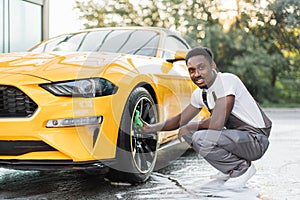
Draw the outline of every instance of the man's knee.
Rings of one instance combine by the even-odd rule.
[[[192,141],[193,133],[189,133],[187,134],[182,136],[187,143],[192,146]]]
[[[198,152],[201,156],[205,157],[208,153],[210,153],[214,146],[215,146],[215,142],[211,141],[208,137],[208,134],[210,134],[210,131],[208,130],[203,130],[195,132],[192,138],[192,141],[193,147],[197,153]]]
[[[205,142],[217,144],[218,140],[219,141],[222,131],[212,130],[202,130],[194,133],[192,137],[192,142],[194,143],[198,142],[207,143]]]

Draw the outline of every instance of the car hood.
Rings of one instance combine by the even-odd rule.
[[[0,73],[21,74],[29,75],[41,78],[46,80],[53,81],[70,80],[91,77],[101,76],[104,72],[106,66],[111,63],[114,62],[124,55],[112,53],[94,52],[73,52],[37,53],[25,52],[27,53],[14,53],[0,54]]]

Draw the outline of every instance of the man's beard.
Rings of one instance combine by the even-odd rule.
[[[198,85],[197,81],[200,80],[204,81],[206,80],[202,77],[197,77],[193,79],[192,80],[196,86],[197,85],[200,89],[207,89],[208,88],[207,85],[201,86]]]

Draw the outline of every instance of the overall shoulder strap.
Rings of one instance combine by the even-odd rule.
[[[207,100],[207,93],[205,89],[203,89],[202,92],[202,98],[205,105],[208,109],[211,113],[212,111],[213,110],[209,108]]]

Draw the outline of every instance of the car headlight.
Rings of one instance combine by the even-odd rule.
[[[107,80],[102,78],[88,78],[90,79],[85,79],[75,80],[63,82],[58,82],[47,84],[41,84],[40,86],[53,94],[57,96],[79,97],[84,97],[89,98],[94,97],[105,96],[110,95],[116,93],[118,87],[114,85],[114,84]]]

